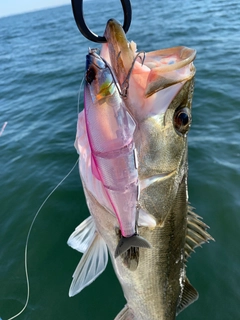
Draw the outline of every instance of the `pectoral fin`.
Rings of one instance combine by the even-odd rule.
[[[181,299],[177,308],[177,314],[178,314],[186,308],[191,304],[198,299],[198,293],[194,287],[192,286],[187,278],[185,278],[184,288],[181,297]]]
[[[146,227],[153,228],[156,226],[156,222],[155,218],[148,213],[143,210],[140,208],[139,212],[138,225],[138,226],[142,226]]]
[[[114,320],[137,320],[133,313],[129,308],[130,307],[126,306],[124,308],[117,316]]]
[[[94,221],[92,217],[93,216],[90,216],[82,222],[75,230],[68,239],[67,244],[74,249],[82,253],[84,253],[87,249],[91,243],[92,241],[96,230]]]
[[[99,234],[95,232],[95,235],[91,244],[87,250],[82,257],[73,275],[73,279],[70,287],[69,294],[70,297],[75,295],[83,289],[90,284],[105,270],[108,260],[108,252],[107,247],[105,242]]]

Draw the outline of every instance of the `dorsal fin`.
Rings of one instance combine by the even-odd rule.
[[[184,288],[181,297],[181,299],[178,305],[177,310],[177,314],[178,314],[191,304],[198,299],[198,293],[194,287],[192,286],[187,278],[185,278],[184,284]]]
[[[185,262],[192,252],[194,252],[194,249],[204,243],[209,241],[210,240],[214,240],[211,236],[207,231],[209,227],[202,221],[200,216],[199,216],[193,212],[193,208],[190,206],[188,207],[187,224],[187,231],[185,247]]]

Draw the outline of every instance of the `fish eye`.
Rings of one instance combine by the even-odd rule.
[[[93,83],[91,82],[96,79],[96,72],[94,68],[92,67],[91,67],[87,70],[86,75],[86,80],[89,84]]]
[[[180,107],[176,109],[176,110],[173,117],[173,123],[175,128],[177,132],[183,135],[187,133],[190,127],[191,123],[191,113],[189,108],[187,107]]]

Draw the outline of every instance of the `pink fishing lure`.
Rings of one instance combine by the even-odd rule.
[[[119,87],[113,75],[113,72],[110,67],[96,52],[96,50],[91,50],[87,56],[86,79],[84,99],[86,126],[89,143],[91,151],[92,173],[95,177],[101,181],[105,189],[113,210],[118,220],[121,233],[122,236],[115,253],[116,257],[127,250],[131,247],[150,247],[149,243],[138,235],[136,228],[138,216],[138,204],[139,188],[136,153],[133,136],[136,126],[135,122],[125,106],[124,102],[119,90]]]

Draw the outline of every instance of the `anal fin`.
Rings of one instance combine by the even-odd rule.
[[[191,284],[187,278],[185,278],[184,284],[184,288],[181,296],[181,300],[179,302],[177,309],[177,315],[191,304],[198,299],[198,293],[194,287]]]
[[[114,320],[137,320],[133,313],[129,308],[126,304],[126,306],[124,308],[117,316]]]

